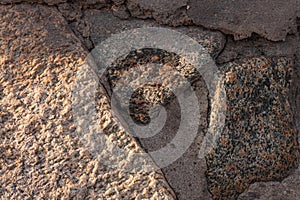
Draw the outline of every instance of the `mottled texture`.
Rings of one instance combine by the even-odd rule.
[[[286,178],[282,181],[278,182],[273,181],[269,182],[262,182],[256,183],[250,186],[244,193],[240,195],[239,200],[268,200],[270,199],[275,200],[279,200],[283,199],[288,200],[292,200],[299,199],[300,195],[300,189],[299,191],[300,181],[300,163],[299,168],[294,171]],[[296,59],[296,62],[293,68],[290,95],[289,100],[294,118],[294,122],[297,128],[298,132],[298,142],[300,145],[300,138],[299,136],[300,130],[299,122],[300,116],[300,65],[299,60]]]
[[[202,198],[209,199],[210,197],[206,187],[204,172],[206,167],[204,160],[198,158],[198,153],[207,127],[208,97],[208,91],[205,83],[201,76],[194,67],[187,63],[178,55],[159,49],[154,49],[146,48],[132,51],[127,55],[116,60],[108,70],[106,75],[110,88],[107,89],[112,93],[123,94],[128,88],[136,84],[140,85],[141,77],[151,77],[149,82],[145,85],[141,85],[131,96],[130,102],[122,101],[123,95],[117,97],[118,107],[119,113],[128,112],[128,107],[131,116],[135,123],[146,125],[156,118],[161,109],[155,109],[155,105],[159,105],[163,106],[167,113],[167,118],[163,128],[151,137],[139,138],[139,142],[146,152],[154,151],[162,148],[166,145],[171,142],[176,135],[181,121],[181,109],[185,109],[179,105],[173,91],[183,89],[185,86],[182,81],[188,81],[192,86],[197,96],[199,105],[201,105],[200,111],[201,117],[200,125],[197,136],[193,140],[187,151],[177,160],[166,167],[162,168],[163,173],[179,200],[189,199],[194,200]],[[154,113],[152,116],[150,121],[150,113]],[[185,94],[190,94],[186,90]],[[168,88],[173,88],[172,91]]]
[[[295,167],[297,153],[295,141],[295,132],[291,124],[292,114],[299,134],[300,105],[299,40],[300,27],[299,0],[281,1],[242,1],[197,1],[99,0],[72,1],[62,0],[1,0],[0,7],[0,199],[175,199],[174,193],[164,179],[168,180],[178,199],[209,199],[205,175],[206,165],[205,161],[198,158],[199,148],[206,130],[209,104],[207,97],[207,89],[203,80],[195,83],[196,92],[199,98],[200,110],[203,117],[197,137],[186,153],[175,162],[161,171],[130,171],[121,168],[133,164],[126,159],[127,154],[113,155],[109,148],[102,152],[97,159],[95,155],[76,133],[78,123],[85,124],[84,120],[75,121],[71,103],[71,93],[75,77],[87,53],[96,45],[113,34],[125,30],[146,26],[167,27],[158,24],[174,26],[193,24],[193,26],[172,28],[193,38],[203,45],[218,63],[226,64],[220,66],[227,78],[227,91],[229,95],[227,126],[219,142],[220,146],[208,158],[208,172],[209,188],[215,198],[226,199],[235,198],[243,191],[239,198],[243,200],[252,200],[283,199],[292,200],[299,199],[299,168],[290,174],[286,171]],[[130,155],[143,151],[132,135],[124,130],[119,120],[112,115],[109,97],[105,95],[103,88],[99,86],[96,99],[97,121],[103,130],[105,141],[116,145]],[[161,148],[173,138],[180,119],[178,104],[174,101],[165,106],[172,116],[163,131],[154,137],[141,140],[142,147],[147,151]],[[260,56],[283,56],[279,59],[251,58]],[[235,35],[225,35],[220,32],[204,29],[202,26]],[[88,87],[80,95],[92,95]],[[155,87],[150,87],[151,94],[159,94]],[[113,160],[115,167],[106,164],[107,159]],[[81,75],[89,78],[89,71],[83,71]],[[281,42],[268,41],[260,36],[273,40],[286,40]],[[98,85],[88,79],[87,85]],[[275,181],[290,175],[280,183]],[[140,165],[147,164],[148,160],[144,160]],[[245,37],[250,37],[244,40],[234,41]],[[295,70],[290,73],[291,65]],[[251,184],[256,181],[268,181]],[[296,64],[291,62],[296,57]],[[293,81],[289,82],[291,74]]]
[[[218,146],[206,157],[208,167],[207,176],[209,189],[215,199],[234,199],[253,183],[259,181],[265,181],[280,180],[289,175],[289,170],[298,167],[299,146],[298,145],[296,130],[292,123],[293,122],[292,115],[289,103],[286,97],[290,88],[291,72],[293,63],[291,59],[281,58],[268,59],[263,57],[258,58],[244,59],[238,62],[231,62],[222,66],[221,70],[225,72],[225,84],[227,96],[227,105],[228,110],[225,128],[218,141]]]
[[[209,103],[207,93],[207,87],[204,81],[202,80],[195,82],[194,87],[199,100],[201,116],[201,125],[198,134],[190,148],[178,160],[162,170],[168,182],[173,189],[179,199],[211,199],[210,195],[207,190],[206,180],[205,176],[206,164],[204,159],[199,159],[198,156],[201,144],[206,133]],[[86,10],[84,20],[91,24],[91,39],[95,46],[104,41],[112,35],[131,29],[152,26],[170,28],[158,24],[152,20],[143,20],[137,19],[125,20],[121,20],[108,11]],[[153,72],[164,71],[164,77],[168,77],[167,72],[172,70],[178,59],[175,55],[170,52],[160,53],[155,53],[152,49],[152,53],[143,54],[142,52],[137,53],[134,51],[129,55],[125,55],[115,63],[110,72],[112,80],[110,85],[117,83],[118,77],[124,75],[130,66],[133,71],[135,67],[142,68],[142,64],[153,63],[163,63],[163,60],[169,64],[167,65],[160,64],[158,68],[162,70],[156,70]],[[153,151],[161,148],[170,142],[176,134],[180,121],[180,108],[176,102],[165,104],[169,116],[163,129],[152,138],[143,138],[139,139],[142,146],[146,151]],[[224,35],[217,31],[210,31],[197,27],[180,27],[171,29],[187,35],[200,43],[208,52],[215,59],[222,50],[226,41]],[[150,86],[150,95],[145,96],[151,98],[161,93],[155,90]],[[134,104],[137,111],[144,113],[145,109]],[[145,72],[152,72],[150,68],[145,67]],[[168,80],[176,80],[175,77],[170,76]],[[118,66],[116,63],[120,63],[123,59],[123,65]],[[162,96],[154,101],[161,101]],[[143,105],[143,100],[136,102]],[[139,116],[144,117],[148,115],[143,114]],[[139,66],[135,65],[139,62]],[[108,23],[101,23],[105,21]],[[164,95],[166,98],[168,95]]]
[[[165,105],[176,98],[170,89],[171,87],[178,88],[184,87],[185,81],[191,84],[201,79],[199,72],[178,55],[159,49],[144,48],[139,50],[131,51],[126,57],[117,59],[108,70],[107,75],[107,80],[110,86],[110,90],[116,94],[122,94],[131,86],[128,84],[135,84],[139,85],[142,78],[140,77],[149,77],[151,81],[145,85],[141,85],[134,93],[130,94],[131,98],[129,102],[120,102],[123,109],[129,109],[130,115],[137,123],[146,124],[150,123],[150,117],[149,112],[152,107],[158,104]],[[117,98],[122,98],[122,95]],[[135,70],[136,67],[139,70]]]
[[[72,91],[75,77],[87,54],[80,41],[72,32],[65,20],[56,9],[40,5],[21,4],[13,6],[0,6],[0,95],[0,195],[2,199],[146,199],[174,199],[173,193],[159,170],[147,171],[140,169],[125,170],[123,166],[132,164],[123,158],[128,153],[132,154],[143,151],[133,138],[124,131],[115,118],[111,115],[109,101],[103,92],[98,92],[97,100],[98,122],[105,129],[104,136],[107,143],[113,143],[123,148],[124,155],[119,157],[115,155],[111,156],[111,149],[105,149],[105,157],[96,157],[81,140],[76,133],[80,122],[74,120],[72,105]],[[105,164],[106,159],[110,156],[123,165],[116,167]],[[88,95],[87,91],[81,91],[81,95]],[[87,79],[87,85],[94,83]],[[107,126],[119,127],[112,129]],[[82,76],[87,76],[83,72]]]

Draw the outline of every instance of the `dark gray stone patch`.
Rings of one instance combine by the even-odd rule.
[[[241,39],[250,37],[252,33],[256,33],[265,38],[275,41],[284,40],[289,33],[296,33],[297,29],[296,24],[296,16],[300,14],[300,1],[298,0],[277,1],[267,0],[239,1],[227,0],[223,1],[213,0],[190,0],[189,5],[190,9],[187,11],[188,15],[193,21],[197,25],[203,26],[212,29],[222,30],[225,33],[234,35],[235,39]]]
[[[290,200],[294,200],[299,199],[300,195],[299,184],[300,186],[300,169],[298,169],[294,172],[288,177],[281,182],[262,182],[256,183],[250,186],[238,199],[241,200],[283,200],[281,199]]]
[[[128,0],[126,5],[132,16],[143,19],[151,18],[155,19],[158,23],[165,24],[167,24],[171,26],[186,25],[191,24],[191,20],[189,18],[186,13],[187,9],[187,1],[185,0],[175,0],[171,1],[167,0],[150,0],[152,1],[144,0]]]
[[[262,38],[256,35],[249,38],[237,41],[236,42],[232,36],[228,36],[227,42],[225,47],[221,54],[218,56],[217,61],[219,63],[224,63],[238,59],[254,57],[261,56],[265,56],[269,57],[280,56],[288,57],[292,58],[300,48],[300,40],[299,36],[295,35],[291,35],[287,36],[285,41],[281,41],[275,42],[269,41]]]

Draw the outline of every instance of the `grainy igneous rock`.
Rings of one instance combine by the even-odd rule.
[[[132,162],[126,162],[126,153],[119,156],[111,156],[111,149],[105,149],[102,156],[97,158],[76,134],[77,124],[83,123],[79,120],[75,122],[72,98],[73,85],[76,75],[88,53],[83,47],[79,39],[73,34],[66,21],[56,8],[37,4],[25,4],[12,5],[0,5],[0,12],[0,123],[0,196],[4,199],[130,199],[134,198],[149,199],[174,199],[174,195],[159,170],[144,171],[142,162],[139,169],[123,169],[124,165],[130,166]],[[106,126],[103,137],[107,143],[116,143],[115,145],[123,148],[123,152],[131,154],[142,151],[134,139],[124,131],[115,118],[111,115],[109,101],[103,92],[97,92],[97,101],[98,121],[103,130]],[[109,157],[113,158],[116,164],[121,162],[122,166],[114,167],[104,163]],[[89,90],[80,92],[83,96],[89,94]],[[96,85],[88,79],[85,83]],[[86,73],[79,74],[88,77]],[[144,185],[150,187],[140,187]]]

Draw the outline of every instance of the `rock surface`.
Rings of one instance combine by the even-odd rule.
[[[228,111],[224,129],[214,150],[206,156],[208,169],[207,171],[208,185],[209,189],[215,199],[235,199],[251,184],[260,181],[264,181],[281,180],[289,175],[290,171],[298,168],[299,148],[297,138],[297,132],[293,123],[293,114],[287,98],[291,84],[292,66],[294,65],[293,60],[284,58],[277,58],[269,59],[262,57],[247,59],[237,62],[230,62],[224,65],[221,70],[225,72],[225,84],[227,99],[227,107]]]
[[[125,0],[97,0],[79,1],[77,0],[72,2],[68,2],[68,4],[76,3],[84,8],[91,8],[100,9],[104,7],[108,7],[112,8],[114,15],[123,19],[127,19],[131,16],[143,19],[153,18],[159,23],[171,26],[192,25],[202,26],[208,28],[222,31],[227,34],[232,34],[236,40],[250,37],[254,33],[273,41],[280,41],[284,40],[288,34],[295,34],[297,31],[297,24],[300,17],[300,0],[290,0],[282,2],[276,2],[269,0],[257,0],[249,2],[229,0],[220,2],[216,0],[193,0],[189,1],[183,0],[177,0],[173,1],[167,0]],[[49,5],[58,5],[67,2],[67,0],[2,0],[0,4],[8,4],[26,2],[45,3]]]
[[[296,17],[300,15],[299,11],[300,9],[300,1],[298,0],[277,1],[265,0],[243,1],[226,0],[221,2],[216,0],[211,0],[207,1],[201,0],[191,0],[189,3],[190,9],[188,10],[188,14],[195,24],[209,28],[221,30],[226,33],[233,34],[236,40],[250,37],[252,33],[256,33],[270,40],[277,41],[284,40],[287,34],[293,33],[297,33]]]
[[[275,42],[269,41],[262,38],[256,35],[250,38],[239,41],[235,41],[232,37],[228,37],[227,40],[226,45],[223,51],[219,56],[217,60],[218,63],[226,63],[238,59],[256,57],[262,56],[273,57],[287,57],[291,58],[295,57],[296,52],[300,52],[299,35],[291,35],[287,36],[285,41]]]
[[[103,10],[100,11],[92,9],[84,11],[84,16],[83,20],[87,23],[90,28],[89,37],[90,35],[91,40],[95,46],[109,37],[114,34],[120,33],[120,32],[132,29],[146,27],[159,27],[170,28],[166,26],[159,24],[152,20],[144,20],[136,19],[126,20],[122,20],[114,16],[111,12]],[[192,26],[193,27],[182,27],[172,28],[171,29],[182,33],[192,38],[201,44],[208,52],[214,59],[218,56],[224,48],[226,40],[224,35],[218,31],[211,31],[205,30],[201,28]],[[105,21],[107,23],[102,23]]]
[[[184,25],[191,24],[191,20],[189,18],[186,13],[187,5],[187,1],[185,0],[175,0],[171,2],[167,0],[154,0],[150,1],[144,0],[128,0],[127,3],[128,10],[129,10],[132,16],[144,19],[150,18],[154,18],[157,22],[164,24],[167,24],[173,26]]]
[[[207,189],[206,179],[205,176],[206,164],[204,159],[199,159],[198,155],[203,138],[206,132],[207,122],[208,101],[207,96],[207,88],[205,84],[203,81],[196,82],[194,86],[199,99],[201,118],[201,126],[193,143],[184,155],[180,156],[180,158],[170,165],[162,169],[162,171],[168,182],[174,191],[178,199],[211,199],[210,195]],[[88,10],[85,14],[84,20],[92,24],[90,36],[92,41],[96,46],[112,35],[131,29],[145,27],[149,26],[164,27],[151,20],[135,20],[123,21],[114,16],[109,12],[94,10]],[[161,148],[170,142],[176,134],[180,121],[180,108],[178,108],[178,103],[173,102],[165,105],[170,117],[169,117],[163,129],[155,137],[149,138],[145,138],[138,139],[142,146],[147,152],[159,149]],[[189,36],[200,43],[213,57],[216,57],[221,51],[225,43],[225,37],[219,32],[211,32],[194,27],[189,28],[183,27],[173,28],[173,29]],[[143,63],[141,60],[145,59],[152,60],[148,57],[153,55],[142,56],[139,53],[140,62],[136,61],[135,54],[134,54],[123,60],[123,64],[114,65],[114,72],[111,72],[110,77],[114,77],[111,86],[118,82],[116,77],[120,77],[129,69],[125,69],[129,66],[132,68],[136,67],[137,63]],[[166,59],[167,55],[164,55],[161,59]],[[101,23],[105,20],[108,23]],[[169,64],[171,67],[176,67],[170,64]],[[164,79],[168,79],[167,75]],[[154,62],[161,62],[159,60]],[[102,30],[101,32],[97,30]]]
[[[73,34],[66,21],[55,8],[33,4],[19,4],[12,6],[0,6],[1,41],[0,78],[0,152],[0,197],[6,199],[129,199],[133,198],[152,199],[175,199],[173,193],[159,170],[144,171],[142,167],[148,163],[141,161],[140,168],[123,168],[129,164],[124,157],[128,156],[125,152],[133,154],[142,150],[131,136],[126,133],[113,117],[109,113],[105,115],[110,109],[108,100],[101,90],[98,94],[98,119],[101,126],[107,126],[118,127],[118,129],[106,129],[103,136],[106,143],[116,143],[124,148],[123,153],[118,156],[109,149],[105,149],[102,156],[96,157],[76,134],[79,125],[83,122],[74,117],[74,107],[72,110],[72,91],[77,74],[88,53],[83,47],[79,39]],[[110,156],[114,158],[114,163],[123,166],[113,166],[105,164]],[[88,86],[95,83],[88,79]],[[89,76],[82,72],[81,76]],[[83,96],[90,95],[86,91]]]
[[[300,184],[300,171],[299,169],[294,172],[287,178],[280,182],[264,182],[256,183],[250,186],[248,190],[242,194],[239,198],[239,200],[265,200],[269,199],[276,200],[280,200],[284,199],[289,200],[294,200],[299,198],[300,196],[299,186]]]
[[[49,5],[55,5],[61,3],[67,2],[67,0],[2,0],[0,3],[1,4],[9,4],[20,3],[24,2],[31,3],[45,3]]]
[[[299,38],[300,28],[299,0],[290,0],[283,2],[272,2],[268,0],[247,2],[233,1],[192,1],[101,0],[76,1],[56,0],[2,0],[0,4],[0,185],[0,196],[6,199],[28,199],[33,198],[58,199],[129,199],[133,198],[152,199],[243,199],[286,199],[290,200],[299,199],[299,172],[300,168],[296,169],[299,157],[299,147],[296,138],[300,131],[300,42]],[[187,35],[199,42],[219,65],[220,69],[226,77],[227,103],[229,107],[225,131],[221,135],[218,147],[206,158],[207,163],[198,157],[200,145],[207,130],[208,119],[203,119],[197,136],[187,152],[175,162],[159,171],[149,157],[140,157],[136,162],[139,167],[131,166],[133,162],[131,155],[160,148],[173,138],[172,132],[180,120],[178,106],[175,101],[166,106],[172,115],[167,127],[154,138],[137,140],[121,126],[119,119],[112,115],[109,96],[101,84],[88,79],[93,72],[82,67],[89,50],[113,34],[126,30],[148,26],[167,27]],[[202,116],[210,116],[210,103],[207,97],[207,89],[202,81],[194,84],[200,100]],[[90,109],[96,109],[96,122],[104,131],[98,134],[90,127],[89,134],[80,133],[81,126],[87,127],[86,118],[90,119]],[[94,99],[93,92],[96,86],[95,104],[73,108],[73,96],[79,96],[78,104],[84,103],[79,100],[87,98]],[[95,145],[100,140],[106,144],[114,144],[102,151]],[[85,92],[72,93],[76,84],[83,87]],[[115,154],[115,149],[126,149],[123,153]],[[83,113],[76,117],[74,109]],[[82,78],[81,82],[76,82],[77,78]],[[151,170],[144,170],[150,166]],[[181,26],[176,28],[168,26]]]

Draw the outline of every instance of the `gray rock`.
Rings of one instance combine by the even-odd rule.
[[[290,200],[294,200],[299,199],[300,195],[300,189],[299,191],[300,181],[300,169],[296,169],[288,178],[284,179],[282,182],[264,182],[256,183],[250,186],[248,190],[243,193],[238,199],[241,200],[283,200],[281,199]]]
[[[130,14],[125,5],[113,5],[112,7],[112,11],[114,15],[115,16],[121,19],[128,19],[130,16]]]
[[[184,24],[190,24],[190,20],[187,16],[186,14],[187,2],[186,0],[176,0],[172,1],[166,0],[154,0],[150,1],[146,0],[128,0],[127,2],[127,6],[132,16],[144,19],[150,18],[154,18],[157,22],[174,26],[176,26]]]
[[[236,40],[250,37],[252,33],[256,33],[265,38],[275,41],[284,40],[289,33],[296,33],[297,29],[296,24],[296,17],[300,15],[300,1],[298,0],[277,1],[267,0],[240,1],[230,0],[220,1],[216,0],[191,0],[189,3],[190,8],[187,13],[196,25],[198,25],[213,29],[221,30],[228,34],[233,34]]]
[[[299,36],[295,35],[290,35],[286,37],[285,41],[275,42],[269,41],[257,36],[242,40],[236,42],[230,35],[228,38],[224,49],[217,59],[217,63],[225,63],[236,59],[247,58],[258,56],[263,56],[274,57],[279,56],[294,57],[297,51],[300,51],[300,40]]]
[[[214,58],[216,58],[224,48],[226,40],[224,35],[218,31],[211,31],[205,30],[199,27],[191,26],[193,27],[179,27],[175,28],[161,25],[156,22],[152,20],[144,20],[136,19],[126,20],[122,20],[115,16],[109,11],[86,10],[84,16],[84,20],[89,24],[90,30],[90,37],[95,46],[109,37],[113,34],[132,29],[146,27],[162,27],[171,29],[182,33],[187,35],[195,40],[201,44],[208,52]]]
[[[34,3],[45,3],[49,5],[55,5],[61,3],[67,2],[67,0],[2,0],[0,3],[1,4],[8,4],[19,3],[23,2]]]

